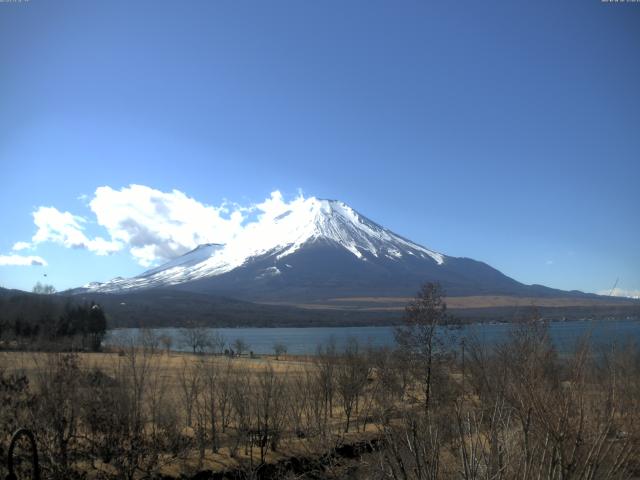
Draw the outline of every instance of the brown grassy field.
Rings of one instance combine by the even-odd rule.
[[[605,307],[638,306],[640,302],[632,299],[609,298],[605,297],[597,298],[560,297],[555,298],[489,295],[485,296],[446,297],[447,306],[451,309],[483,309],[507,307],[537,307],[541,308],[552,307],[557,308],[580,307]],[[339,298],[332,298],[311,303],[296,303],[295,306],[308,309],[321,310],[341,310],[345,309],[367,311],[403,311],[405,307],[412,298],[406,297],[343,297]],[[269,304],[289,305],[285,302],[273,303]]]
[[[253,359],[246,356],[232,359],[235,365],[243,370],[258,371],[270,366],[276,372],[283,375],[304,371],[313,360],[313,357],[287,355],[278,360],[272,355],[262,355]],[[161,368],[166,376],[174,380],[177,379],[186,365],[195,365],[203,360],[220,365],[228,363],[227,357],[221,356],[205,356],[173,351],[169,353],[159,351],[153,353],[153,363],[155,368]],[[23,372],[30,376],[34,376],[50,359],[52,354],[44,352],[16,351],[0,351],[0,368],[9,373],[14,372]],[[102,352],[77,352],[83,370],[98,368],[105,371],[114,371],[123,361],[122,357],[117,350]]]
[[[279,388],[277,402],[281,405],[272,407],[272,413],[283,416],[282,423],[283,432],[278,450],[268,448],[262,453],[267,464],[291,457],[317,457],[327,452],[331,445],[357,442],[371,438],[377,428],[371,423],[360,425],[357,418],[351,418],[351,432],[344,432],[345,417],[336,400],[328,415],[326,428],[328,437],[321,439],[298,438],[289,419],[284,419],[285,409],[289,406],[293,395],[304,396],[314,394],[309,391],[296,390],[296,385],[315,370],[314,357],[285,355],[277,359],[273,356],[231,358],[220,356],[158,351],[150,352],[140,349],[136,351],[91,353],[81,352],[72,355],[77,359],[78,375],[88,375],[98,370],[110,378],[123,381],[123,374],[129,380],[140,374],[144,377],[147,398],[160,395],[164,404],[173,406],[179,433],[189,439],[190,447],[180,453],[179,457],[168,456],[166,460],[158,460],[156,473],[178,477],[186,472],[194,473],[204,470],[221,471],[249,469],[259,463],[261,449],[255,445],[243,448],[247,440],[238,436],[237,426],[231,422],[226,432],[219,432],[217,452],[207,446],[200,455],[197,448],[198,422],[196,413],[199,396],[204,396],[204,371],[221,373],[231,368],[230,376],[215,386],[229,390],[230,397],[233,386],[247,379],[246,388],[257,390],[261,388],[260,381],[263,375],[273,373]],[[69,354],[38,352],[8,351],[0,352],[0,371],[5,375],[26,375],[33,391],[41,391],[53,376],[57,376],[58,362]],[[107,474],[119,477],[118,469],[99,460],[91,463],[90,479]],[[200,386],[194,387],[194,399],[185,398],[185,385],[198,375]],[[131,362],[134,358],[140,370],[136,372]],[[76,468],[89,468],[89,465],[76,464]],[[251,409],[260,407],[252,404]]]
[[[26,425],[37,434],[45,479],[82,479],[195,478],[208,472],[234,472],[231,478],[370,479],[400,478],[408,480],[439,479],[485,480],[503,478],[622,479],[640,475],[640,354],[631,346],[592,352],[586,344],[573,355],[560,357],[554,350],[543,322],[522,325],[506,342],[493,348],[469,341],[464,361],[453,352],[429,349],[413,355],[407,346],[420,337],[416,331],[399,350],[368,350],[351,343],[343,353],[327,347],[314,357],[253,358],[187,354],[132,347],[119,351],[95,353],[0,352],[0,400],[5,408],[0,412],[0,445],[5,445],[12,430]],[[353,454],[354,445],[368,445],[364,454]],[[347,447],[351,459],[337,455]]]

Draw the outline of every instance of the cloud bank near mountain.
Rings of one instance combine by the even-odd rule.
[[[297,202],[305,200],[301,193],[290,202],[286,201],[280,191],[274,191],[262,202],[246,206],[225,201],[219,206],[205,204],[176,189],[165,192],[143,185],[133,184],[116,190],[109,186],[98,187],[87,204],[92,214],[90,218],[60,210],[52,206],[40,206],[33,213],[33,220],[37,230],[30,242],[20,241],[14,244],[13,250],[18,251],[33,248],[42,243],[49,242],[68,248],[86,249],[98,255],[106,255],[127,250],[139,264],[145,267],[177,257],[203,243],[227,243],[255,223],[271,221]],[[96,227],[105,231],[106,235],[91,235],[86,231]]]

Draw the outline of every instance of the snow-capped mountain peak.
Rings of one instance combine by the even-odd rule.
[[[441,266],[445,261],[445,256],[409,241],[368,219],[343,202],[310,197],[299,199],[263,214],[256,221],[248,223],[234,239],[224,245],[212,244],[202,245],[179,257],[130,279],[115,279],[102,284],[91,283],[84,287],[90,290],[106,292],[174,285],[224,274],[255,260],[273,257],[273,267],[265,274],[278,276],[280,271],[275,264],[306,246],[321,243],[344,249],[361,261],[380,259],[387,261],[398,261],[404,258],[420,258]]]
[[[375,257],[384,256],[391,258],[401,258],[403,254],[416,255],[426,255],[432,258],[437,264],[442,264],[444,260],[443,255],[420,246],[397,235],[360,214],[344,203],[336,200],[318,200],[317,211],[314,223],[316,229],[314,238],[322,238],[332,240],[344,247],[359,258],[363,258],[363,254],[367,252]]]

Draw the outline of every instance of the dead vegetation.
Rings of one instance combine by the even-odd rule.
[[[446,350],[435,334],[435,328],[448,320],[438,289],[426,288],[407,310],[407,325],[398,331],[398,350],[372,350],[351,339],[343,352],[331,344],[321,346],[314,358],[233,358],[221,355],[169,353],[150,337],[115,354],[6,352],[0,355],[1,445],[6,448],[9,434],[20,425],[34,430],[40,451],[43,477],[55,479],[93,478],[100,479],[185,478],[228,471],[232,478],[358,478],[411,480],[432,479],[622,479],[640,476],[640,356],[634,346],[611,346],[605,350],[591,351],[587,338],[578,343],[574,356],[561,357],[554,351],[544,322],[534,319],[515,328],[507,342],[491,347],[478,341],[466,340],[464,353]]]

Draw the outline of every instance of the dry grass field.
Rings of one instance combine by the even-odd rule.
[[[350,419],[350,432],[345,432],[345,416],[336,397],[329,410],[319,409],[316,414],[325,418],[324,432],[316,438],[301,433],[301,410],[296,413],[298,420],[290,418],[291,408],[304,408],[309,396],[319,394],[307,388],[317,369],[316,358],[302,356],[229,357],[136,349],[124,351],[73,354],[17,351],[0,352],[0,370],[7,378],[27,376],[31,391],[38,392],[51,389],[52,377],[57,381],[70,374],[74,377],[86,378],[98,371],[107,378],[136,389],[135,381],[144,391],[140,399],[142,410],[156,408],[149,403],[158,402],[161,412],[147,412],[145,431],[155,428],[156,418],[170,411],[174,429],[186,441],[186,447],[176,454],[163,455],[155,452],[149,454],[155,458],[154,474],[178,477],[183,474],[209,470],[216,472],[254,469],[262,463],[274,463],[291,457],[314,458],[326,453],[332,445],[357,443],[375,437],[377,430],[371,422],[360,424],[358,417]],[[246,407],[247,418],[214,419],[218,429],[215,450],[209,443],[199,448],[203,429],[211,425],[211,408],[214,403],[219,416],[232,415],[231,410]],[[102,478],[105,474],[118,478],[125,472],[99,459],[88,462],[76,462],[74,468],[87,469],[90,478]],[[57,385],[77,403],[77,412],[73,416],[79,416],[87,399],[70,389],[86,390],[86,386],[68,377],[68,384]],[[262,426],[266,437],[272,436],[271,430],[278,429],[278,449],[267,445],[259,446]],[[273,402],[266,412],[258,413],[260,406],[253,401],[256,396],[266,403]],[[73,372],[63,372],[66,358],[74,357]],[[139,467],[132,478],[145,478],[144,466]],[[63,411],[66,405],[52,404],[49,408]],[[266,386],[261,380],[268,377],[274,384]],[[240,434],[238,422],[247,424]],[[85,434],[78,431],[73,435],[82,438]],[[265,418],[273,415],[274,425]],[[29,426],[32,420],[27,418],[25,425]],[[245,391],[235,391],[238,386]]]
[[[567,479],[625,479],[640,476],[640,353],[632,346],[613,346],[607,351],[591,352],[586,344],[573,355],[560,357],[553,349],[544,324],[531,321],[495,348],[469,341],[464,359],[438,348],[427,335],[429,329],[415,330],[397,350],[370,350],[351,342],[343,353],[325,345],[315,357],[273,356],[231,358],[219,355],[194,355],[137,347],[99,353],[0,352],[1,446],[6,446],[10,432],[20,425],[33,429],[38,440],[44,478],[59,479],[247,478],[366,479],[510,479],[514,478]]]
[[[500,295],[479,295],[475,296],[446,297],[447,307],[455,310],[478,309],[491,309],[511,307],[526,308],[577,308],[596,307],[600,308],[613,307],[640,307],[640,301],[632,299],[610,298],[605,297],[597,298],[565,297],[523,297]],[[411,298],[407,297],[340,297],[305,303],[295,303],[294,306],[312,310],[349,310],[370,312],[377,311],[402,312]],[[268,302],[272,305],[291,305],[286,302]]]
[[[269,367],[279,374],[290,374],[303,371],[313,362],[313,357],[288,355],[276,360],[275,356],[269,355],[261,355],[254,358],[246,356],[232,359],[232,363],[243,370],[256,371]],[[186,365],[196,365],[204,361],[221,366],[230,362],[227,356],[201,355],[195,355],[188,353],[171,351],[171,352],[158,351],[152,354],[154,368],[161,369],[168,378],[177,379]],[[31,377],[40,369],[51,360],[52,355],[59,355],[43,352],[17,351],[0,351],[0,368],[8,373],[17,372],[23,372]],[[84,371],[97,368],[107,372],[116,370],[123,361],[123,356],[115,348],[111,351],[99,352],[80,352],[76,354]]]

